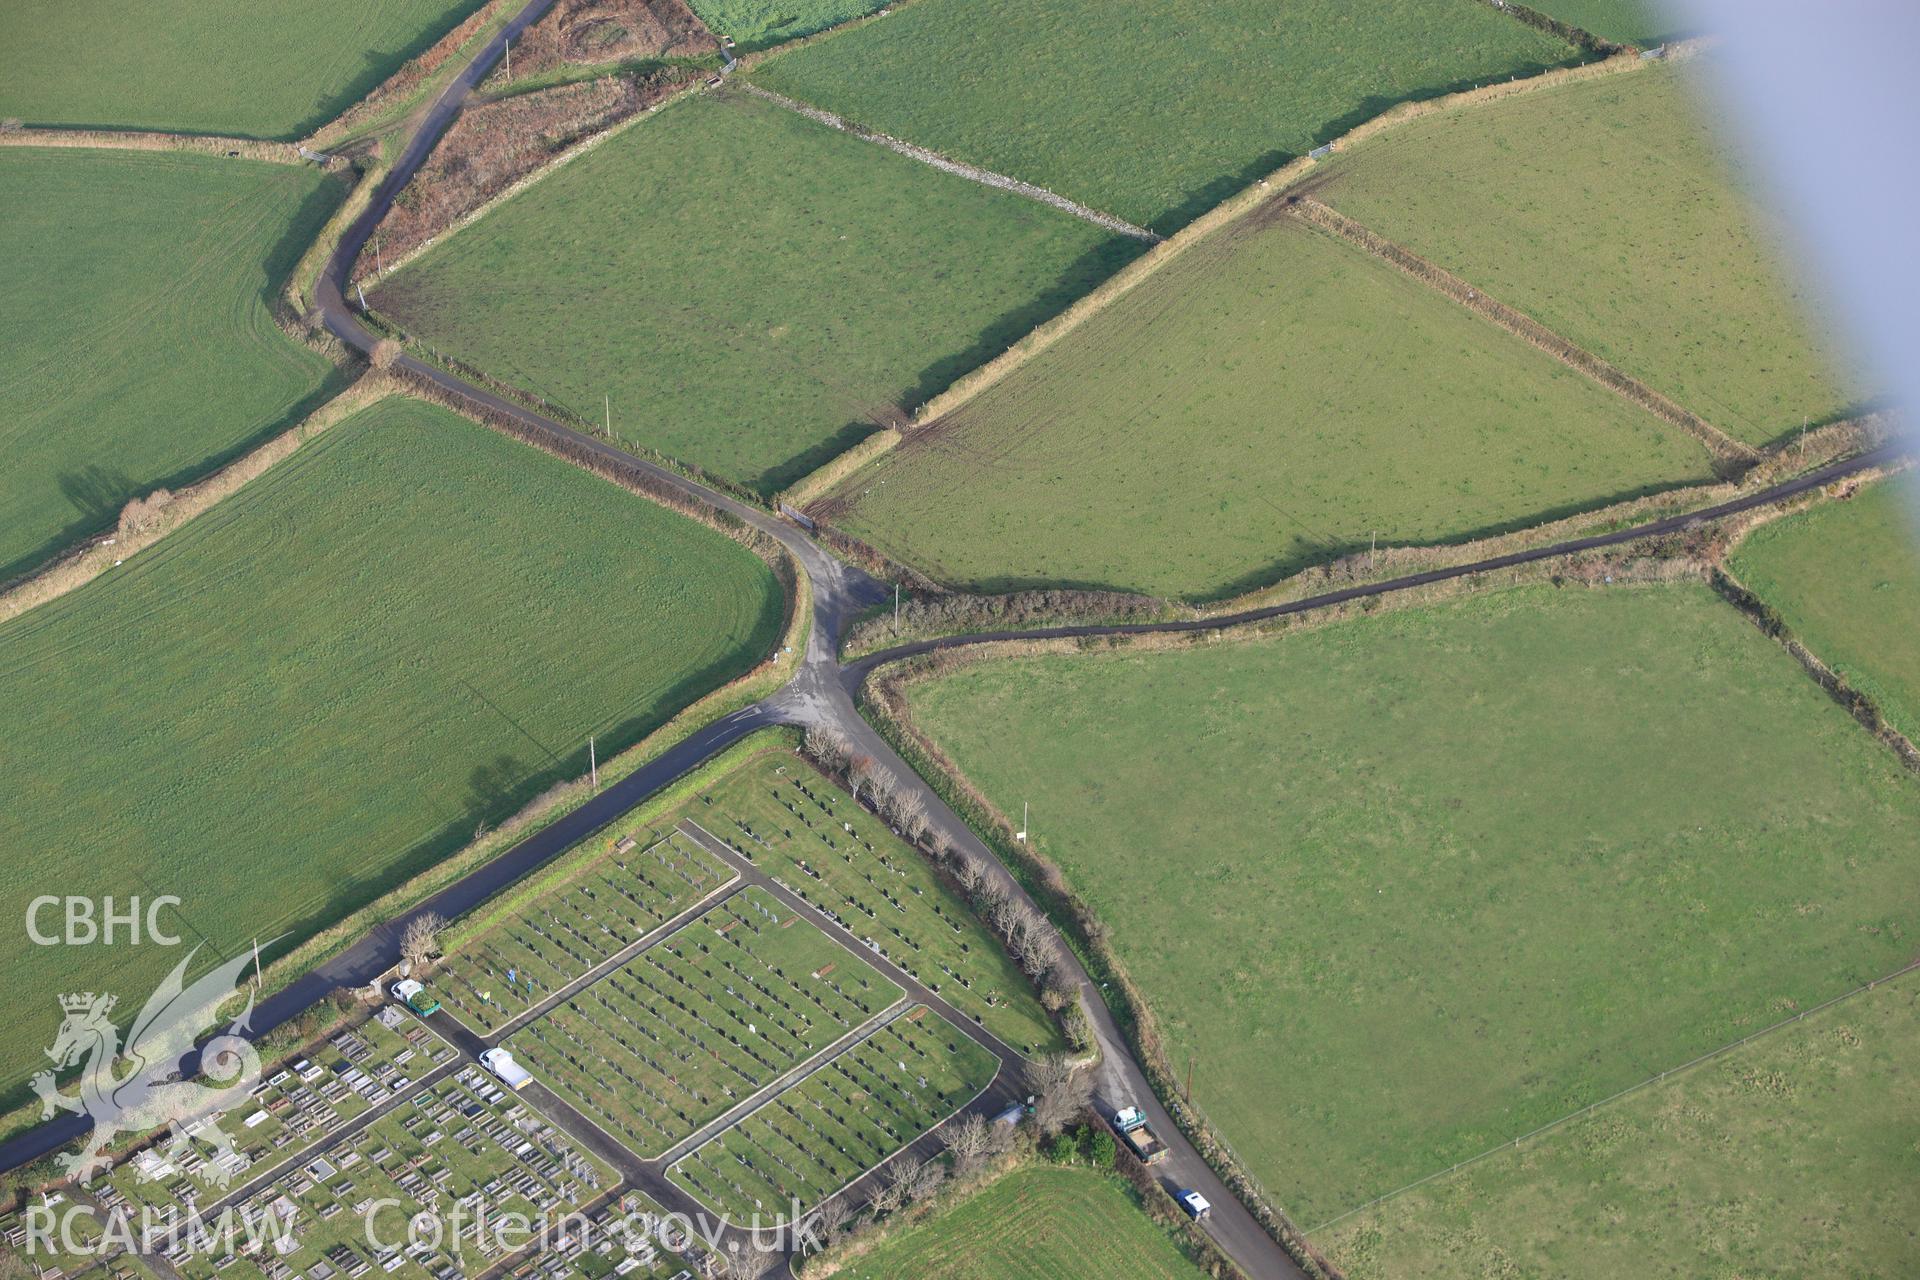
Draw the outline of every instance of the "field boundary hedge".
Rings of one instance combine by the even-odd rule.
[[[1733,438],[1668,397],[1555,332],[1523,312],[1497,300],[1475,286],[1306,194],[1288,195],[1286,209],[1315,226],[1381,260],[1547,354],[1568,367],[1691,436],[1708,449],[1723,468],[1743,470],[1759,460],[1760,451]]]
[[[0,124],[0,146],[190,152],[229,158],[238,158],[296,166],[310,164],[330,170],[341,164],[340,158],[306,151],[297,143],[160,131],[81,129],[20,126]]]

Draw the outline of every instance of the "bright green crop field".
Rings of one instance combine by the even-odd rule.
[[[0,755],[0,846],[13,851],[0,878],[0,908],[18,921],[37,894],[178,895],[175,931],[228,953],[252,940],[307,935],[469,841],[478,822],[496,822],[557,779],[585,772],[590,733],[604,758],[764,656],[777,639],[784,609],[773,576],[755,556],[721,535],[433,406],[390,398],[340,424],[209,512],[91,584],[0,627],[0,699],[9,708],[8,750]],[[161,947],[23,947],[0,1002],[13,1035],[0,1044],[0,1086],[19,1082],[58,1022],[56,990],[111,990],[134,1002],[177,958]]]
[[[1761,526],[1738,546],[1730,564],[1737,578],[1778,610],[1796,636],[1826,663],[1875,700],[1895,728],[1910,737],[1920,738],[1920,487],[1910,474],[1872,485],[1846,501],[1825,503],[1803,514]]]
[[[609,403],[615,434],[771,494],[995,355],[1144,247],[1046,206],[948,175],[741,93],[684,99],[631,128],[448,239],[369,294],[374,306],[434,346],[598,422]]]
[[[1171,1237],[1144,1217],[1128,1187],[1114,1177],[1066,1167],[1030,1166],[1018,1169],[851,1262],[843,1273],[851,1280],[1107,1280],[1199,1280],[1204,1273],[1187,1260]]]
[[[716,36],[732,37],[742,51],[771,45],[809,35],[870,13],[884,6],[887,0],[689,0],[692,9]]]
[[[1606,1107],[1546,1137],[1424,1186],[1344,1222],[1317,1240],[1352,1280],[1413,1276],[1450,1280],[1515,1275],[1611,1280],[1615,1277],[1899,1276],[1912,1273],[1920,1208],[1920,1079],[1920,995],[1912,975],[1794,1024],[1720,1059]]]
[[[1747,194],[1688,70],[1677,64],[1606,76],[1425,117],[1337,155],[1315,177],[1319,199],[1473,283],[1688,407],[1736,438],[1761,446],[1801,427],[1844,415],[1861,395],[1836,366],[1829,328],[1789,268],[1772,229]]]
[[[1102,0],[919,0],[885,19],[777,57],[752,74],[764,85],[961,160],[1016,177],[1165,233],[1273,170],[1394,104],[1575,61],[1574,48],[1484,6],[1452,0],[1288,0],[1192,0],[1117,6]]]
[[[1290,217],[1257,212],[1175,258],[1122,298],[977,397],[849,479],[819,514],[940,580],[991,592],[1059,582],[1207,599],[1228,596],[1369,546],[1461,541],[1707,477],[1709,458],[1691,439],[1369,255]]]
[[[135,5],[108,0],[12,0],[0,9],[0,46],[8,50],[8,73],[0,82],[0,116],[18,117],[33,125],[148,129],[290,139],[306,135],[364,96],[409,58],[422,51],[478,7],[479,0],[151,0]]]
[[[1788,655],[1701,584],[1590,590],[1517,589],[1443,606],[1383,614],[1270,640],[1165,652],[1043,657],[972,665],[911,693],[917,720],[1002,811],[1029,799],[1034,837],[1111,930],[1112,943],[1158,1016],[1176,1069],[1193,1064],[1193,1098],[1293,1218],[1307,1229],[1912,961],[1920,845],[1920,784],[1802,673]]]
[[[0,217],[10,248],[9,286],[0,296],[0,437],[8,465],[8,481],[0,490],[0,580],[30,568],[73,541],[112,525],[125,501],[155,487],[183,483],[299,419],[324,393],[328,363],[282,334],[271,318],[270,299],[337,201],[340,189],[311,169],[187,154],[8,148],[0,152]]]

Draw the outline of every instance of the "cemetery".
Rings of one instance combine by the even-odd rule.
[[[536,1255],[521,1258],[509,1273],[517,1280],[604,1280],[611,1275],[626,1280],[693,1280],[697,1268],[686,1258],[664,1246],[653,1225],[665,1211],[641,1192],[630,1190],[583,1213],[589,1228]]]
[[[810,1209],[966,1105],[992,1081],[999,1063],[984,1047],[922,1004],[875,1030],[670,1167],[671,1179],[710,1208],[738,1223],[789,1211],[793,1200]]]
[[[641,847],[644,836],[637,823],[620,824],[592,838],[600,848],[594,859],[551,886],[541,886],[493,913],[477,930],[453,943],[434,983],[447,1009],[479,1034],[491,1034],[733,879],[731,869],[676,834]]]
[[[472,1225],[513,1213],[552,1220],[607,1196],[616,1175],[470,1063],[456,1073],[422,1087],[360,1129],[239,1200],[234,1210],[258,1221],[270,1215],[285,1221],[284,1242],[250,1256],[195,1251],[183,1238],[173,1241],[163,1255],[182,1280],[357,1280],[374,1272],[413,1280],[476,1277],[499,1268],[509,1255],[498,1234]],[[420,1232],[409,1242],[408,1223],[420,1213],[432,1213],[445,1227],[438,1233]],[[458,1241],[452,1238],[455,1221],[466,1223]],[[381,1251],[373,1240],[400,1246]]]
[[[384,1009],[382,1015],[338,1033],[278,1069],[268,1071],[253,1091],[253,1107],[237,1109],[220,1120],[244,1160],[225,1169],[234,1187],[257,1175],[259,1167],[285,1160],[318,1143],[374,1107],[399,1096],[426,1073],[453,1059],[456,1052],[415,1020]],[[208,1183],[210,1149],[197,1143],[181,1158],[169,1158],[158,1143],[114,1168],[99,1198],[109,1210],[125,1206],[130,1214],[144,1205],[162,1211],[210,1205],[222,1194]]]
[[[1059,1034],[1023,974],[954,888],[880,819],[792,754],[769,749],[709,788],[697,819],[702,827],[1007,1044],[1028,1057],[1059,1047]]]
[[[654,1157],[903,999],[904,991],[758,888],[749,888],[717,903],[694,921],[594,982],[572,998],[513,1033],[508,1043],[516,1058],[536,1077],[643,1158]]]

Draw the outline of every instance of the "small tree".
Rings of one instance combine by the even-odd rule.
[[[403,352],[402,344],[392,338],[384,338],[375,342],[369,354],[369,361],[375,369],[384,371],[390,369],[397,361]]]
[[[401,956],[413,969],[422,966],[436,953],[440,934],[447,924],[446,920],[435,912],[426,912],[408,921],[403,931],[401,942]]]
[[[747,1243],[730,1251],[728,1255],[728,1273],[737,1280],[759,1280],[773,1270],[781,1255],[777,1251],[763,1247],[756,1239],[750,1239]]]
[[[1035,1098],[1032,1117],[1035,1127],[1043,1137],[1050,1137],[1062,1130],[1087,1107],[1091,1099],[1092,1083],[1090,1072],[1076,1069],[1064,1055],[1052,1054],[1029,1064],[1027,1071],[1029,1090]]]
[[[831,770],[839,769],[845,765],[851,753],[851,749],[845,736],[836,728],[825,725],[812,725],[806,730],[802,748],[808,756],[824,768]]]
[[[989,1121],[977,1113],[968,1116],[942,1133],[943,1141],[953,1156],[956,1174],[963,1176],[973,1171],[985,1159],[990,1149]]]
[[[1088,1145],[1089,1158],[1097,1168],[1108,1168],[1113,1166],[1117,1157],[1118,1147],[1114,1135],[1103,1127],[1094,1131]]]
[[[852,1217],[852,1210],[844,1197],[836,1197],[821,1204],[814,1214],[814,1228],[822,1247],[830,1247],[840,1236]]]
[[[1059,1164],[1067,1164],[1077,1161],[1080,1151],[1079,1143],[1075,1139],[1074,1135],[1066,1132],[1059,1132],[1045,1144],[1045,1153],[1048,1159]]]

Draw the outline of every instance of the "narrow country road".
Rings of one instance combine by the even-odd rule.
[[[854,703],[867,676],[880,665],[929,651],[1004,640],[1222,630],[1586,550],[1621,545],[1769,504],[1888,461],[1898,453],[1891,445],[1701,512],[1547,547],[1341,590],[1239,614],[1198,621],[1046,628],[948,637],[904,645],[843,665],[838,658],[839,639],[855,615],[889,595],[882,583],[831,556],[799,528],[771,514],[542,415],[405,354],[396,367],[493,416],[512,420],[520,430],[726,513],[779,542],[798,564],[813,601],[812,626],[797,673],[787,685],[761,702],[713,721],[572,812],[430,897],[406,916],[383,924],[256,1006],[253,1035],[278,1027],[339,987],[365,986],[398,963],[400,937],[409,919],[428,912],[457,918],[734,743],[769,725],[830,726],[893,773],[903,789],[918,794],[934,831],[980,860],[1011,895],[1031,901],[990,850],[860,715]],[[1226,1188],[1161,1107],[1096,986],[1068,947],[1060,951],[1082,993],[1097,1041],[1096,1104],[1106,1112],[1131,1104],[1143,1107],[1170,1150],[1155,1170],[1167,1184],[1201,1191],[1215,1206],[1207,1232],[1252,1280],[1277,1280],[1302,1274],[1282,1248]],[[505,46],[548,8],[553,0],[531,0],[437,98],[365,211],[347,230],[319,280],[315,296],[328,330],[353,350],[369,354],[376,340],[343,295],[352,265],[376,227]],[[690,1209],[692,1203],[666,1180],[660,1162],[640,1161],[542,1089],[542,1109],[666,1208]],[[87,1121],[70,1114],[0,1144],[0,1168],[11,1169],[46,1155],[83,1134]],[[957,1024],[1000,1056],[1003,1069],[973,1109],[999,1109],[1019,1093],[1010,1050],[962,1019]],[[745,882],[762,884],[811,919],[812,909],[740,859],[728,858]],[[452,1023],[442,1031],[465,1055],[477,1053],[487,1042]],[[939,1149],[931,1134],[914,1145],[916,1155]],[[856,1197],[872,1189],[871,1173],[853,1186]],[[830,936],[847,943],[829,921],[816,919]]]

